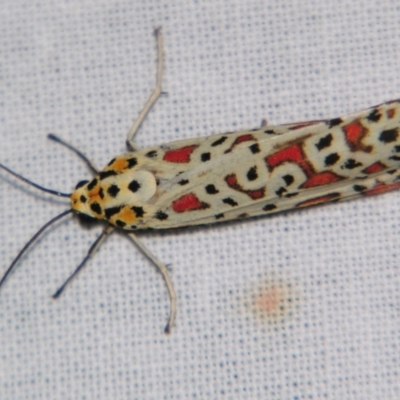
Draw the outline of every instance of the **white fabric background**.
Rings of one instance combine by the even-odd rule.
[[[178,319],[170,337],[162,334],[169,310],[166,290],[162,278],[124,235],[112,235],[96,256],[57,302],[49,297],[76,267],[101,228],[83,229],[73,217],[55,226],[25,255],[0,292],[0,399],[400,399],[400,221],[400,193],[395,193],[261,219],[169,232],[148,232],[140,235],[146,245],[169,266],[178,296]],[[81,148],[99,167],[124,150],[125,135],[153,88],[155,75],[155,45],[152,28],[162,25],[165,50],[164,88],[167,92],[150,114],[136,138],[140,146],[258,126],[263,118],[274,124],[337,116],[400,97],[400,4],[394,0],[284,1],[75,1],[28,1],[2,0],[0,7],[0,161],[41,185],[69,192],[79,180],[91,177],[83,163],[67,150],[45,139],[52,131]],[[20,249],[43,223],[69,206],[65,202],[40,193],[0,173],[0,246],[1,272],[5,270]],[[285,309],[281,316],[247,307],[257,291],[281,301]]]

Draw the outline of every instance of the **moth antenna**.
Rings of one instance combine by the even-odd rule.
[[[116,228],[110,225],[105,228],[101,234],[95,241],[91,246],[86,256],[85,257],[75,270],[68,278],[63,284],[52,296],[53,299],[57,299],[62,293],[71,280],[76,276],[89,260],[95,253],[104,241],[109,234]]]
[[[162,275],[166,284],[170,300],[170,313],[168,321],[164,331],[167,334],[169,334],[174,323],[176,315],[176,308],[177,310],[176,301],[176,294],[171,280],[169,274],[167,267],[154,256],[144,245],[137,237],[134,233],[131,232],[127,234],[134,242],[139,249],[158,269]]]
[[[51,133],[47,135],[47,138],[57,143],[62,145],[67,148],[73,152],[85,162],[89,168],[94,174],[98,174],[99,171],[92,161],[87,158],[85,154],[84,154],[79,150],[75,147],[57,136]]]
[[[18,254],[4,274],[0,281],[0,287],[2,286],[6,279],[13,269],[19,260],[27,250],[46,229],[54,223],[68,214],[72,212],[72,208],[71,210],[67,210],[65,211],[53,218],[49,221],[37,231],[33,237],[29,240],[23,248]]]
[[[0,168],[1,168],[18,179],[42,191],[56,196],[69,198],[72,194],[69,194],[54,190],[46,188],[35,183],[17,173],[0,163]]]

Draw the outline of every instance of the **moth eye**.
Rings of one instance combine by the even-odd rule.
[[[78,182],[76,186],[75,185],[75,190],[83,186],[89,182],[88,180],[83,180],[79,182]]]
[[[95,218],[86,214],[80,213],[78,213],[76,214],[78,218],[80,223],[85,224],[90,224],[98,220]]]

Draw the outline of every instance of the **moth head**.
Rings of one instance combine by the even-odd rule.
[[[71,196],[71,208],[80,215],[107,221],[111,224],[118,227],[129,230],[137,229],[141,222],[146,216],[146,206],[156,192],[157,184],[154,174],[145,170],[140,170],[130,169],[119,172],[110,169],[101,172],[91,182],[85,181],[79,182]]]

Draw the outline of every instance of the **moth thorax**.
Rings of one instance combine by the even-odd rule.
[[[154,195],[157,188],[156,178],[151,172],[143,170],[128,170],[115,174],[107,174],[101,173],[90,182],[84,182],[79,184],[71,196],[71,206],[74,211],[94,218],[107,220],[112,224],[121,227],[133,225],[139,219],[145,216],[145,206]]]

